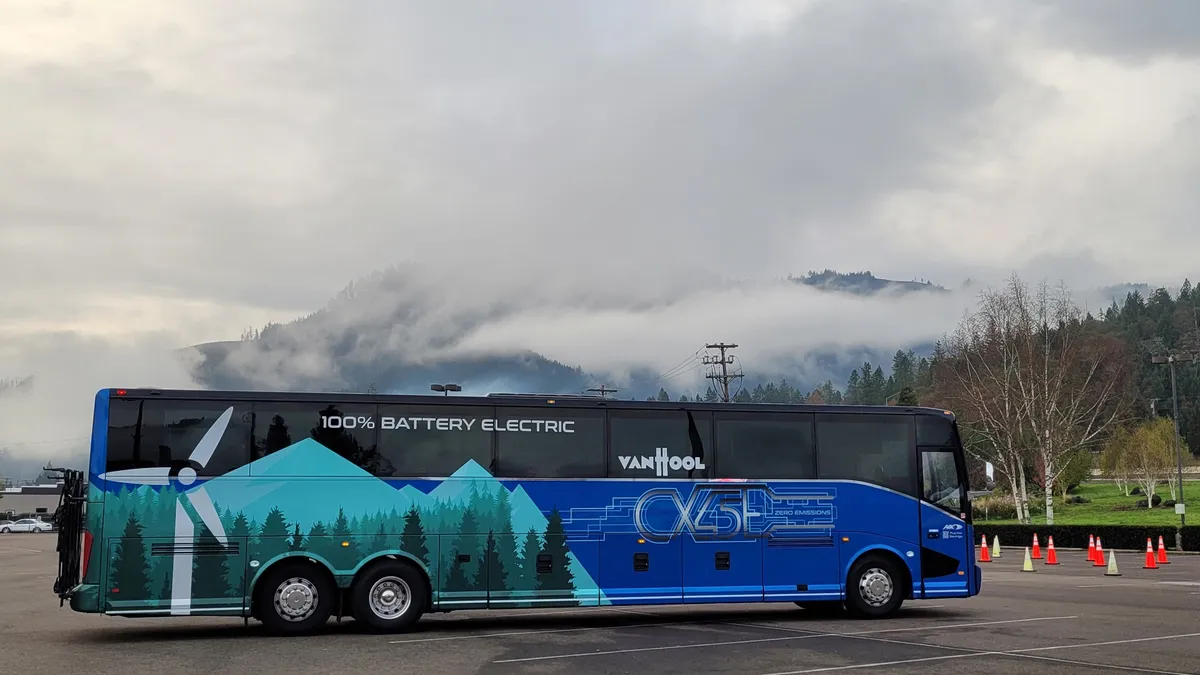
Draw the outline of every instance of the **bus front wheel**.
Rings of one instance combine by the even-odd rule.
[[[412,564],[390,559],[382,559],[369,566],[352,585],[351,601],[355,618],[363,622],[374,631],[385,632],[399,632],[409,628],[419,620],[428,601],[424,576]]]
[[[874,553],[865,555],[853,565],[847,580],[846,608],[855,615],[866,618],[884,618],[895,613],[903,602],[906,593],[905,589],[906,577],[900,565],[890,556]]]
[[[330,574],[324,569],[313,563],[291,562],[284,561],[271,567],[258,585],[255,613],[270,633],[280,635],[294,635],[312,632],[326,623],[332,614],[336,601],[336,586]]]

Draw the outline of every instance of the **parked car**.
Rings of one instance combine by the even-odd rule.
[[[0,522],[0,534],[7,534],[13,532],[29,532],[40,533],[52,531],[53,526],[49,523],[39,520],[38,519],[21,519],[14,522]]]

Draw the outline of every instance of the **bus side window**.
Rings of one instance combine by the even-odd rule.
[[[819,477],[823,479],[841,479],[856,480],[882,486],[912,496],[917,496],[913,419],[908,415],[896,415],[839,413],[817,415],[817,433]]]
[[[786,413],[750,413],[718,412],[716,416],[716,457],[718,478],[738,478],[764,480],[779,479],[810,479],[816,477],[816,452],[813,435],[813,415]]]
[[[522,478],[602,478],[606,476],[604,444],[605,415],[603,410],[499,407],[496,414],[497,442],[497,477]]]
[[[468,407],[456,405],[379,405],[378,417],[379,452],[391,468],[389,476],[411,478],[448,478],[472,461],[487,471],[492,471],[493,422],[495,410],[491,407]]]
[[[390,476],[392,467],[378,451],[378,431],[374,426],[361,423],[361,420],[373,420],[375,416],[375,405],[292,402],[255,403],[253,410],[253,428],[252,433],[254,457],[258,459],[292,446],[307,439],[311,439],[374,475]]]
[[[212,455],[207,462],[194,467],[200,477],[215,477],[246,465],[250,462],[249,442],[248,405],[236,403],[155,399],[142,401],[114,400],[110,405],[110,419],[107,471],[143,467],[184,467],[200,440],[215,425],[226,410],[233,409],[230,419]]]
[[[707,478],[712,476],[712,454],[711,449],[712,413],[684,410],[613,410],[609,412],[610,444],[608,463],[608,476],[622,478]]]

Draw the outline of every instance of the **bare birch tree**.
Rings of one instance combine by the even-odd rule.
[[[1015,335],[1019,344],[1016,348],[1023,366],[1018,371],[1019,398],[1024,406],[1033,444],[1044,473],[1047,524],[1054,523],[1053,494],[1055,482],[1065,468],[1071,453],[1101,443],[1122,423],[1128,419],[1131,408],[1129,381],[1132,375],[1129,355],[1118,339],[1100,333],[1086,324],[1082,309],[1074,304],[1067,289],[1061,285],[1052,290],[1044,281],[1031,296],[1020,281],[1014,278],[1009,289],[1019,289],[1022,301],[1018,313],[1033,318],[1033,330]]]
[[[935,369],[935,397],[957,413],[978,439],[967,450],[982,460],[991,462],[1009,483],[1019,522],[1028,523],[1030,518],[1027,481],[1025,470],[1028,448],[1024,438],[1028,431],[1028,406],[1021,400],[1020,375],[1022,364],[1017,336],[1030,330],[1028,318],[1021,315],[1020,297],[1016,294],[988,289],[981,293],[978,310],[965,316],[953,334],[948,337]]]

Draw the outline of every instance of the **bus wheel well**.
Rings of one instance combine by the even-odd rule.
[[[857,566],[871,559],[884,560],[894,565],[901,576],[902,592],[902,597],[911,597],[914,592],[912,576],[908,566],[899,555],[890,550],[881,548],[865,550],[850,566],[847,572],[846,583],[850,584],[850,578]]]
[[[251,616],[259,619],[259,597],[263,580],[268,579],[277,570],[283,567],[303,569],[314,576],[320,576],[336,589],[336,580],[331,570],[324,564],[306,556],[287,556],[272,563],[259,574],[254,586],[250,590],[250,598]]]
[[[359,582],[377,566],[386,562],[395,563],[397,562],[413,569],[420,577],[424,585],[426,601],[423,611],[429,611],[432,606],[433,589],[429,576],[422,567],[406,557],[397,555],[382,555],[364,565],[356,572],[347,590],[353,589]]]

